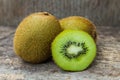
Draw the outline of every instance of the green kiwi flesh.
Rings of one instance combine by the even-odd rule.
[[[54,40],[52,43],[52,54],[54,62],[61,68],[64,70],[71,71],[81,71],[87,68],[93,61],[96,55],[96,45],[92,37],[86,32],[79,30],[80,31],[76,30],[65,30],[59,34]]]

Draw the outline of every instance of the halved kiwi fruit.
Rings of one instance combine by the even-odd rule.
[[[96,55],[96,45],[92,37],[86,32],[79,30],[65,30],[59,34],[54,40],[52,43],[52,53],[53,59],[58,66],[64,70],[71,71],[81,71],[85,69],[91,64],[94,59]]]

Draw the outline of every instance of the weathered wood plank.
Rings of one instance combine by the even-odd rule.
[[[43,11],[47,11],[53,14],[59,18],[61,18],[73,15],[80,15],[88,18],[93,21],[96,25],[105,25],[120,26],[119,21],[120,23],[120,4],[119,6],[120,0],[0,0],[0,25],[15,26],[17,26],[22,19],[29,14],[34,12]]]
[[[97,26],[98,34],[98,38],[97,45],[98,49],[96,58],[93,63],[89,68],[84,71],[80,72],[67,72],[62,70],[55,65],[51,60],[41,64],[29,64],[24,62],[17,56],[15,54],[13,50],[13,37],[15,30],[14,28],[8,27],[0,26],[0,80],[21,80],[120,80],[120,36],[119,38],[120,33],[119,31],[120,27],[101,26]],[[116,34],[117,32],[117,36]]]

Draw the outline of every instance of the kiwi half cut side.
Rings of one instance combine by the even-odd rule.
[[[52,43],[52,54],[54,62],[61,68],[64,70],[71,71],[81,71],[87,68],[93,61],[96,55],[96,45],[93,39],[88,33],[81,30],[77,31],[79,30],[65,30],[59,34],[54,40]]]

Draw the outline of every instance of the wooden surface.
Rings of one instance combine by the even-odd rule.
[[[13,26],[15,26],[16,27],[23,18],[29,14],[34,13],[32,12],[47,11],[51,13],[56,16],[56,17],[61,18],[73,15],[76,15],[83,16],[90,19],[91,20],[97,25],[111,26],[120,26],[120,0],[0,0],[0,25]]]
[[[120,80],[120,31],[120,27],[101,26],[97,26],[98,34],[97,49],[97,54],[96,58],[92,64],[87,70],[80,72],[67,72],[62,70],[56,66],[52,60],[45,62],[45,63],[33,65],[33,64],[26,63],[23,61],[17,56],[15,54],[13,50],[13,36],[16,29],[12,27],[10,27],[0,26],[0,80]]]

